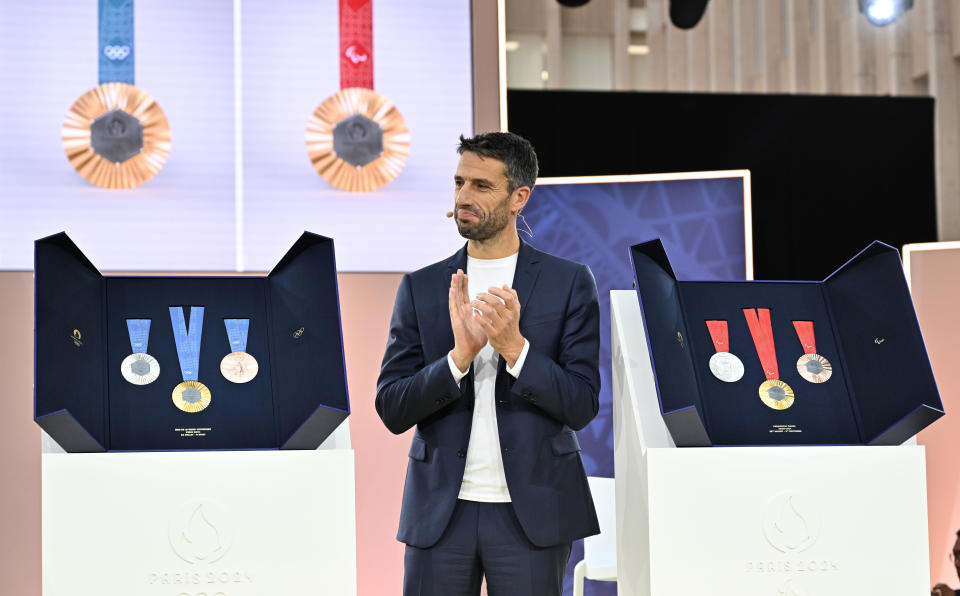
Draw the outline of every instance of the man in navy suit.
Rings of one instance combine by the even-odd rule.
[[[516,231],[517,217],[529,198],[538,174],[537,156],[528,141],[510,133],[489,133],[460,139],[453,217],[467,244],[450,258],[403,276],[397,295],[377,389],[376,408],[387,429],[399,434],[416,425],[409,455],[398,538],[406,544],[404,596],[477,596],[484,576],[490,596],[559,596],[572,541],[600,532],[575,433],[597,415],[599,388],[599,307],[595,281],[588,267],[543,253],[523,242]]]

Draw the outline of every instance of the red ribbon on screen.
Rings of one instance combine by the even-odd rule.
[[[340,71],[341,89],[356,87],[373,89],[373,31],[372,0],[339,0]]]
[[[805,353],[810,354],[817,354],[816,349],[814,327],[814,323],[811,321],[793,321],[793,323]]]
[[[762,309],[742,309],[754,342],[757,353],[767,379],[772,380],[779,379],[779,374],[770,314],[770,309],[760,308]]]
[[[725,320],[708,320],[705,321],[715,348],[717,352],[729,352],[728,335],[728,322]]]

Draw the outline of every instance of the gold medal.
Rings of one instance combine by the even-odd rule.
[[[792,406],[795,399],[795,395],[791,387],[784,382],[778,379],[772,379],[763,382],[759,388],[759,395],[764,404],[773,409],[778,410],[783,410]]]
[[[307,153],[316,171],[332,185],[342,190],[353,192],[370,192],[382,187],[397,177],[405,165],[410,149],[410,135],[403,116],[390,100],[370,89],[355,87],[341,90],[321,103],[310,117],[306,134]]]
[[[234,352],[225,356],[221,361],[220,368],[222,375],[228,380],[234,383],[245,383],[250,381],[258,374],[258,364],[255,358],[251,355],[245,352]]]
[[[170,127],[161,108],[149,94],[127,83],[112,82],[99,85],[81,96],[68,111],[62,129],[62,144],[69,161],[79,174],[94,185],[110,189],[128,189],[136,187],[150,179],[162,168],[170,151],[171,139]]]
[[[175,406],[182,411],[189,413],[194,413],[199,412],[207,408],[212,399],[211,391],[202,383],[198,381],[184,381],[175,387],[172,394],[172,399]]]

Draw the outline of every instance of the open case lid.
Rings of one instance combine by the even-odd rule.
[[[828,277],[823,283],[832,315],[836,335],[840,338],[855,410],[859,415],[865,442],[872,444],[900,444],[943,415],[943,408],[901,263],[899,252],[891,246],[875,241]],[[896,399],[877,399],[879,396],[896,396]]]
[[[268,275],[271,328],[272,375],[275,394],[284,398],[276,401],[280,446],[285,449],[311,449],[319,446],[318,437],[326,438],[349,415],[349,401],[347,388],[333,239],[305,232]]]
[[[678,445],[695,446],[707,446],[711,444],[704,419],[699,387],[692,356],[687,343],[688,333],[677,280],[661,241],[656,239],[630,247],[630,252],[638,295],[642,293],[640,304],[646,330],[660,408],[667,426]],[[655,347],[669,346],[669,354],[663,353],[655,354]]]
[[[35,375],[34,417],[40,426],[70,452],[104,452],[108,444],[105,393],[106,389],[105,372],[106,348],[103,314],[105,309],[105,279],[64,232],[35,241],[35,361],[44,363],[44,375]]]

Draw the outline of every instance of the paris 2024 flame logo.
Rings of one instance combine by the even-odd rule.
[[[774,496],[768,503],[765,509],[763,519],[763,534],[769,544],[776,550],[786,554],[796,554],[807,550],[816,542],[820,535],[822,519],[818,508],[814,502],[804,495],[791,491],[785,491]]]
[[[228,553],[232,545],[234,530],[230,519],[221,507],[208,500],[199,500],[186,503],[171,517],[168,529],[168,537],[170,545],[179,558],[190,564],[210,564],[220,560]]]

